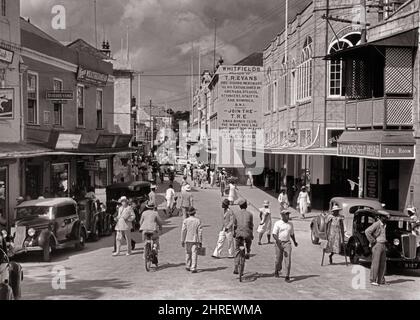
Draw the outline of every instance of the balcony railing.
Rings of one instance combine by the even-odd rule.
[[[346,128],[373,128],[389,129],[405,127],[406,128],[412,128],[414,123],[413,106],[413,98],[387,97],[383,97],[381,98],[374,98],[359,100],[349,100],[346,102],[345,113],[345,124]]]

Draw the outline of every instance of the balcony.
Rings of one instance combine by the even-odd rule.
[[[347,100],[345,108],[345,125],[346,129],[412,129],[414,122],[413,98],[403,97],[405,98],[395,97],[383,97],[381,98],[374,98],[358,100]]]

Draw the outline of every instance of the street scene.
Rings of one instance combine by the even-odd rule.
[[[203,1],[88,0],[82,9],[78,0],[39,0],[31,1],[0,0],[0,300],[143,300],[166,301],[377,300],[420,300],[420,159],[417,145],[420,129],[420,60],[419,56],[420,0],[331,0]],[[167,304],[158,315],[189,315],[192,309],[170,309]],[[245,314],[262,314],[257,304]],[[221,304],[217,312],[230,312],[228,305]]]

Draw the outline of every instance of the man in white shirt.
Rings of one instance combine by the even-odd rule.
[[[291,259],[291,254],[292,250],[291,241],[292,240],[296,248],[298,244],[295,239],[293,223],[289,222],[289,218],[290,212],[286,210],[281,212],[282,220],[277,221],[274,226],[272,235],[276,242],[275,248],[276,250],[276,256],[275,271],[274,275],[278,278],[280,273],[282,269],[283,256],[285,260],[286,276],[285,281],[290,282]]]
[[[171,183],[166,191],[166,195],[165,196],[167,204],[166,207],[166,214],[170,216],[172,215],[174,205],[175,197],[175,192]]]

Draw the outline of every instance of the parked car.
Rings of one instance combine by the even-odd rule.
[[[87,231],[77,212],[77,204],[72,198],[53,198],[51,199],[41,199],[24,202],[16,207],[16,220],[14,228],[12,228],[13,242],[14,247],[13,252],[14,255],[35,251],[41,251],[45,262],[49,261],[54,250],[65,248],[73,246],[79,250],[84,248],[87,235]]]
[[[78,211],[79,217],[85,226],[87,231],[87,238],[93,241],[97,241],[100,236],[104,236],[112,234],[112,217],[109,213],[101,211],[99,205],[100,205],[96,200],[90,199],[83,199],[78,202]]]
[[[136,182],[123,183],[115,184],[111,185],[106,188],[106,205],[108,214],[112,216],[116,213],[116,208],[117,202],[123,195],[129,199],[133,199],[137,201],[140,208],[148,199],[148,195],[150,192],[151,183],[142,181],[143,182],[134,181]]]
[[[417,250],[416,236],[412,234],[412,220],[406,213],[386,210],[390,215],[389,219],[386,226],[386,239],[387,237],[386,252],[387,262],[394,262],[411,266],[411,267],[420,268],[420,256]],[[365,234],[365,230],[375,222],[380,212],[385,210],[360,209],[354,213],[353,226],[353,234],[350,238],[347,245],[347,252],[350,258],[351,263],[357,264],[360,259],[371,261],[371,250],[368,239]]]
[[[23,273],[21,265],[15,262],[9,260],[9,243],[10,239],[6,231],[2,231],[2,234],[0,234],[0,300],[18,300],[21,296],[21,283],[23,280]]]
[[[376,200],[355,198],[345,197],[335,197],[330,200],[329,209],[331,209],[335,204],[341,208],[340,215],[344,216],[345,242],[352,236],[353,222],[354,213],[360,209],[374,209],[376,210],[383,209],[384,205]],[[312,220],[310,225],[311,231],[311,239],[313,244],[319,244],[320,240],[326,240],[327,237],[326,232],[326,219],[329,213],[330,212],[323,212]]]

